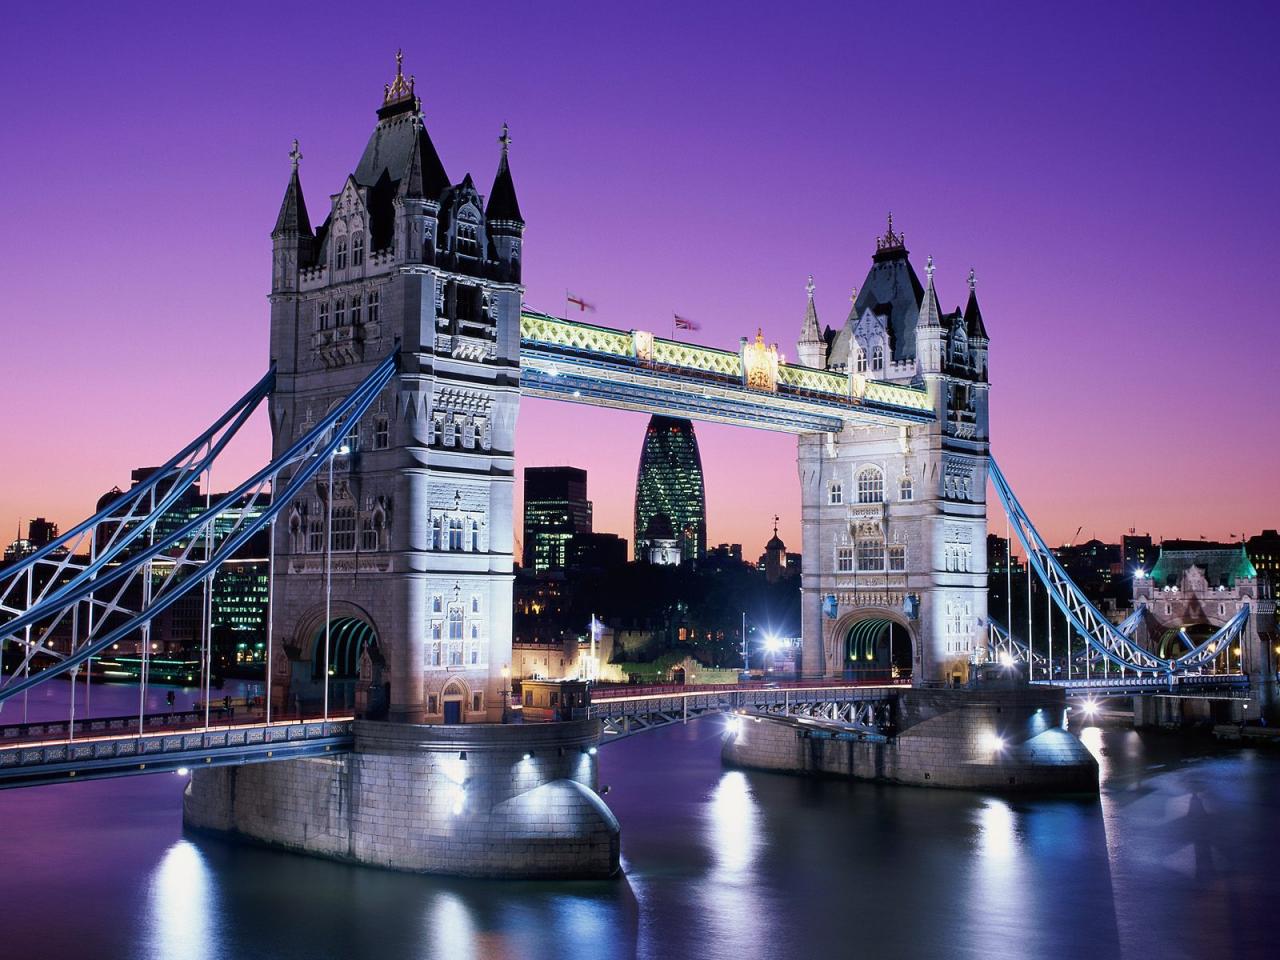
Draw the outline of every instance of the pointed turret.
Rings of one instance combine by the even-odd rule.
[[[397,192],[399,197],[417,199],[438,200],[450,184],[442,163],[426,131],[422,119],[419,115],[414,117],[411,143],[406,167]]]
[[[499,165],[488,201],[485,213],[491,224],[496,221],[505,221],[523,224],[523,218],[519,207],[512,177],[510,172],[508,154],[511,141],[508,125],[504,123],[499,141],[502,146]]]
[[[485,211],[493,259],[504,265],[505,271],[504,279],[518,283],[521,277],[522,235],[525,224],[518,202],[509,165],[509,149],[511,142],[508,125],[504,122],[500,136],[501,154],[497,172]]]
[[[299,177],[299,162],[302,157],[295,138],[290,155],[292,166],[290,178],[271,237],[273,250],[272,293],[296,290],[298,285],[298,274],[301,267],[310,265],[314,235],[309,219]]]
[[[967,335],[971,341],[978,339],[989,340],[977,299],[975,271],[971,268],[968,279],[969,287],[969,297],[963,314]]]
[[[825,367],[825,345],[817,315],[814,297],[815,285],[811,274],[806,285],[807,301],[800,339],[797,343],[797,356],[802,365],[819,368]]]
[[[928,256],[926,265],[927,281],[925,291],[919,310],[915,338],[919,372],[923,374],[935,374],[940,372],[942,368],[944,334],[934,281],[934,262],[932,256]]]
[[[299,177],[299,161],[303,158],[298,148],[298,142],[295,138],[290,156],[292,167],[291,175],[272,234],[273,238],[290,234],[309,237],[314,235],[309,219]]]

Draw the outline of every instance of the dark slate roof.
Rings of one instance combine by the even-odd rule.
[[[509,221],[524,222],[518,203],[513,181],[509,167],[507,152],[504,148],[485,212],[486,219],[492,221]]]
[[[851,314],[852,318],[860,317],[866,309],[871,308],[875,313],[886,316],[893,360],[898,362],[913,360],[916,353],[915,337],[917,320],[924,293],[924,289],[910,264],[906,248],[898,247],[891,250],[879,251],[873,256],[873,265],[860,290]]]
[[[448,187],[449,182],[442,163],[431,141],[415,102],[405,101],[411,106],[390,111],[383,109],[353,176],[357,184],[366,189],[370,219],[371,249],[380,249],[390,245],[394,229],[394,200],[403,182],[408,195],[437,199]]]
[[[288,232],[296,232],[303,236],[309,236],[313,234],[304,199],[297,168],[295,165],[272,233],[273,236]]]
[[[389,179],[399,179],[398,187],[399,195],[407,197],[419,197],[436,200],[449,185],[447,176],[423,123],[420,115],[415,115],[413,134],[408,151],[404,172],[399,178],[391,177],[388,169]]]
[[[976,291],[971,287],[967,304],[964,311],[964,319],[968,337],[972,339],[980,338],[985,340],[989,339],[983,320],[976,296]]]

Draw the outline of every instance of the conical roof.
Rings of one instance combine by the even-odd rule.
[[[502,152],[498,168],[485,212],[486,219],[490,221],[505,221],[524,222],[519,206],[509,166],[508,153],[510,141],[507,126],[504,122],[502,135],[499,139],[502,144]]]

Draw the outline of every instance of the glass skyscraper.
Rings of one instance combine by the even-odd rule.
[[[538,572],[564,569],[567,565],[567,546],[575,534],[588,534],[592,532],[592,506],[587,497],[587,475],[585,470],[571,467],[530,467],[525,469],[523,525],[523,566]]]
[[[683,562],[701,559],[706,555],[706,516],[704,482],[699,452],[693,425],[690,420],[654,415],[647,426],[638,469],[635,505],[635,558],[644,559],[649,546],[647,534],[654,516],[665,515],[679,544]]]

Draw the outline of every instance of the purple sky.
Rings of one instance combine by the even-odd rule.
[[[0,149],[8,190],[0,240],[5,416],[0,421],[0,524],[42,513],[70,524],[134,465],[163,461],[265,369],[271,227],[287,177],[290,138],[301,139],[303,185],[316,223],[364,147],[398,45],[423,97],[429,130],[454,181],[470,170],[484,191],[492,181],[500,123],[511,122],[513,172],[528,225],[525,270],[529,305],[558,312],[566,287],[598,303],[597,323],[665,331],[673,308],[702,322],[698,341],[729,347],[759,326],[792,357],[809,273],[814,273],[821,320],[840,325],[890,208],[920,269],[932,252],[944,307],[961,303],[968,266],[974,265],[991,342],[993,450],[1047,539],[1139,532],[1209,538],[1280,525],[1280,424],[1274,368],[1280,339],[1272,280],[1277,259],[1277,12],[1267,5],[933,4],[408,4],[394,9],[223,2],[196,16],[173,4],[26,5],[7,11],[0,69]],[[709,503],[709,538],[760,550],[776,510],[784,540],[798,544],[798,490],[791,437],[699,424]],[[520,466],[569,462],[589,469],[598,528],[629,534],[643,416],[527,400],[520,418]],[[227,487],[259,463],[267,448],[263,424],[214,481]]]

